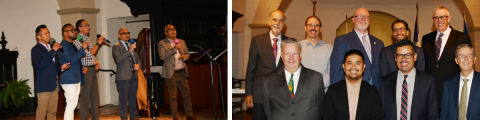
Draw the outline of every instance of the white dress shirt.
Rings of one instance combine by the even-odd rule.
[[[365,34],[366,35],[365,40],[366,40],[368,45],[370,48],[369,49],[371,50],[371,46],[369,37],[368,32],[367,30],[366,34],[359,33],[359,32],[354,29],[354,30],[359,38],[359,39],[363,46],[366,46],[364,44],[366,43],[364,43],[362,38]],[[368,55],[370,53],[371,55],[371,51],[365,51],[367,52],[368,59],[369,58],[371,64],[372,60],[372,59],[370,55]]]
[[[416,68],[414,68],[406,75],[408,75],[406,81],[407,81],[408,93],[408,98],[407,102],[408,106],[407,111],[407,120],[410,120],[411,112],[411,108],[413,95],[415,86]],[[401,102],[402,96],[401,98],[402,92],[402,88],[404,79],[404,75],[399,69],[398,71],[396,87],[396,95],[397,117],[396,119],[399,120],[401,116],[400,111],[401,113]]]
[[[460,81],[459,87],[458,102],[459,107],[460,105],[460,101],[462,89],[464,85],[464,83],[463,79],[469,79],[469,81],[467,83],[468,88],[467,95],[466,99],[467,97],[466,108],[468,112],[468,107],[469,99],[471,88],[473,78],[474,70],[466,77],[464,77],[461,75],[460,79],[459,83]]]
[[[174,55],[175,63],[175,70],[179,70],[184,68],[183,60],[178,60],[178,59],[181,55],[180,51],[178,49],[174,49],[176,50],[176,54]],[[173,48],[175,45],[174,40],[170,40],[168,37],[167,40],[169,40],[171,45],[172,45]],[[178,44],[180,44],[179,42]]]
[[[294,75],[293,78],[294,86],[293,91],[295,95],[297,87],[298,80],[299,82],[299,77],[301,72],[302,66],[300,66],[297,71],[292,74]],[[289,73],[284,67],[285,74],[287,85],[287,87],[290,80],[291,76],[291,75],[290,71]]]
[[[276,37],[273,35],[271,30],[270,29],[269,33],[271,41],[271,46],[273,46],[274,42],[273,38],[274,39],[275,38],[279,39],[277,41],[277,54],[275,62],[276,66],[278,66],[279,61],[281,53],[281,48],[282,36],[281,38],[282,34],[280,33],[278,37]],[[272,51],[273,53],[273,48]]]
[[[439,58],[440,58],[442,54],[446,44],[448,40],[448,38],[451,32],[451,28],[449,26],[443,33],[444,35],[442,37],[442,43],[440,51]],[[437,29],[436,39],[435,40],[435,44],[436,46],[436,41],[440,35],[440,33]]]
[[[333,50],[333,46],[332,45],[321,40],[318,41],[315,46],[307,39],[307,40],[300,41],[300,42],[302,46],[302,61],[301,63],[306,67],[314,70],[321,73],[323,76],[323,80],[325,89],[325,93],[327,91],[328,87],[330,84],[329,74],[330,66],[330,57]]]

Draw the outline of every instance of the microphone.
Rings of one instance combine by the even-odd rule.
[[[105,38],[102,40],[105,40],[109,45],[111,42]],[[97,34],[97,39],[101,36],[103,35]]]
[[[50,44],[52,45],[56,43],[56,40],[54,38],[50,38],[49,43]],[[59,48],[58,51],[59,49],[62,53],[63,52],[63,48]]]
[[[180,43],[179,42],[178,39],[175,39],[174,42],[176,44]],[[181,53],[180,48],[176,49],[178,50],[181,55]]]
[[[206,52],[203,48],[195,44],[193,44],[193,46],[199,48],[200,49],[204,52]],[[207,53],[207,55],[208,55],[211,60],[212,58],[211,56],[210,53]]]
[[[78,35],[77,38],[80,42],[83,42],[83,37],[80,35]]]

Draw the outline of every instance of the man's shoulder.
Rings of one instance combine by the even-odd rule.
[[[369,39],[372,40],[374,41],[372,42],[382,43],[380,44],[384,45],[384,42],[376,37],[370,34],[369,34],[371,38]]]
[[[433,31],[427,34],[423,35],[423,37],[435,37],[437,33],[436,29],[435,31]],[[452,29],[452,31],[453,31],[453,30]],[[423,42],[423,39],[422,40]]]
[[[389,54],[391,53],[387,53],[393,50],[392,47],[393,49],[394,45],[393,43],[392,45],[385,47],[381,50],[381,53],[385,54]]]
[[[267,32],[268,33],[261,34],[253,37],[252,40],[258,40],[262,39],[267,38],[269,37],[269,33]]]

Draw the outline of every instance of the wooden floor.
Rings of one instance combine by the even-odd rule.
[[[120,120],[119,110],[119,106],[117,105],[107,105],[105,106],[101,106],[100,109],[100,119],[103,120]],[[213,111],[194,111],[194,116],[199,120],[212,120],[214,119],[214,115]],[[170,114],[170,110],[165,110],[161,108],[160,109],[160,114],[161,115],[157,116],[156,120],[173,120],[172,116]],[[28,114],[23,114],[19,116],[20,117],[5,119],[8,120],[35,120],[35,113],[26,113]],[[57,120],[63,120],[64,112],[65,111],[57,111]],[[179,113],[181,117],[181,119],[186,119],[185,113],[182,109],[178,109]],[[75,110],[74,116],[74,120],[80,120],[79,115],[79,110]],[[141,120],[152,120],[152,117],[148,118],[148,116],[139,116]],[[223,116],[221,112],[217,112],[217,119],[222,120],[223,120]]]
[[[251,120],[253,115],[252,111],[250,110],[247,111],[233,112],[234,114],[232,115],[232,119],[235,120]]]

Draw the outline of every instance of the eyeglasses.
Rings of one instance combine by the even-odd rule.
[[[76,29],[72,29],[70,30],[63,31],[65,32],[72,31],[74,33],[78,31]]]
[[[355,17],[359,19],[360,19],[364,18],[368,20],[369,18],[369,16],[365,15],[356,15],[358,16],[353,16]]]
[[[410,53],[406,53],[408,54],[395,54],[397,60],[398,59],[403,59],[405,57],[407,59],[411,59],[414,54]]]
[[[433,17],[434,20],[444,20],[450,16],[436,16],[438,17]]]
[[[321,27],[321,25],[319,24],[307,24],[308,27]]]
[[[78,26],[81,27],[90,27],[90,25],[88,24],[84,26]]]
[[[470,59],[474,57],[472,54],[461,54],[456,56],[458,57],[456,58],[466,58]]]
[[[394,28],[393,30],[394,32],[398,32],[398,31],[402,32],[406,31],[406,28],[398,28],[400,29]]]
[[[167,32],[171,30],[175,30],[176,32],[176,29],[174,28],[170,28],[172,29],[167,29],[166,32]]]
[[[126,34],[130,35],[130,32],[125,32],[123,33],[119,33],[122,35],[126,35]]]

